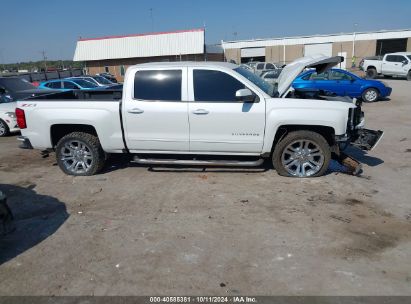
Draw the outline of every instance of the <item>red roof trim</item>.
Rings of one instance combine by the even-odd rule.
[[[140,34],[122,35],[113,36],[109,36],[93,38],[79,38],[78,41],[100,40],[109,39],[124,38],[131,37],[148,36],[155,35],[172,34],[190,32],[197,32],[204,31],[203,27],[199,29],[183,30],[174,31],[162,32],[157,32]]]

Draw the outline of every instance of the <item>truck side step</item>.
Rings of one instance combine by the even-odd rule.
[[[205,166],[238,167],[254,167],[262,165],[265,159],[259,159],[251,161],[219,160],[198,160],[194,159],[190,160],[182,159],[167,159],[145,158],[139,158],[138,156],[134,156],[131,162],[146,165],[174,165],[197,166]]]

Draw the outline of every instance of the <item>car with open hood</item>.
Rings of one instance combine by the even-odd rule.
[[[23,148],[33,148],[55,152],[57,162],[64,173],[72,175],[92,175],[101,171],[109,154],[116,153],[127,153],[132,162],[144,165],[234,166],[259,166],[267,159],[271,160],[279,175],[294,177],[313,177],[325,174],[332,157],[342,161],[346,158],[340,148],[350,144],[365,150],[371,150],[381,138],[383,132],[364,129],[365,122],[360,103],[354,100],[322,95],[314,90],[299,90],[292,88],[292,82],[305,68],[312,68],[321,73],[340,63],[344,58],[318,55],[299,59],[285,66],[278,79],[278,87],[271,85],[250,71],[234,64],[222,62],[164,62],[140,64],[127,68],[123,90],[97,90],[64,92],[19,102],[16,110],[17,120],[22,132],[20,139]]]

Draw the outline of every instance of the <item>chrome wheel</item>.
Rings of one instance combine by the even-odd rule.
[[[4,122],[2,121],[0,121],[0,136],[4,136],[7,132],[7,128]]]
[[[376,100],[378,97],[378,93],[374,90],[369,90],[365,93],[365,97],[366,101],[372,102]]]
[[[76,174],[85,173],[90,170],[93,164],[93,156],[90,147],[83,142],[78,140],[72,140],[67,142],[66,142],[60,151],[61,153],[61,160],[65,168],[69,171]]]
[[[319,172],[324,164],[324,154],[320,147],[314,142],[310,140],[297,140],[290,143],[283,151],[281,157],[281,161],[284,168],[290,175],[295,176],[302,177],[306,177],[314,175]]]

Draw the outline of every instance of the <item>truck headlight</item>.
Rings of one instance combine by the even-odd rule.
[[[6,112],[5,114],[11,118],[16,118],[16,116],[14,112]]]

